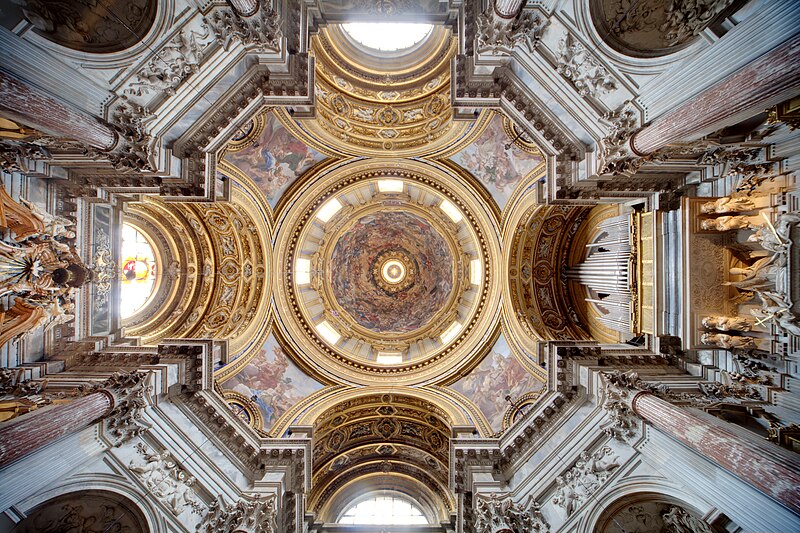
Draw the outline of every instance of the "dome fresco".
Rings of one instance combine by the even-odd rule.
[[[429,222],[413,214],[400,211],[372,213],[359,219],[339,239],[335,246],[329,265],[332,289],[338,303],[358,324],[377,333],[390,332],[408,333],[425,326],[445,304],[453,288],[453,257],[444,239]],[[373,272],[377,260],[387,252],[398,252],[404,259],[400,264],[411,262],[405,269],[407,274],[413,268],[417,273],[413,282],[403,290],[392,292],[381,287],[380,273]]]

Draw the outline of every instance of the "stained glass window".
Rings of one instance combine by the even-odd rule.
[[[121,283],[120,311],[123,318],[131,316],[147,302],[154,289],[158,274],[158,264],[152,246],[143,234],[130,225],[124,224],[122,228],[122,243],[120,255],[121,272],[120,270]]]

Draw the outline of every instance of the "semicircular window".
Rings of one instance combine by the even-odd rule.
[[[122,224],[122,244],[120,252],[121,276],[120,312],[122,318],[130,317],[144,306],[151,296],[156,285],[159,271],[156,257],[152,245],[142,233],[129,224]]]
[[[337,523],[348,525],[428,525],[429,522],[418,506],[405,498],[389,495],[380,495],[363,499],[352,505],[342,514]]]
[[[425,39],[431,32],[433,28],[432,24],[409,23],[347,23],[342,25],[343,30],[355,41],[368,48],[379,51],[400,51],[410,48]]]

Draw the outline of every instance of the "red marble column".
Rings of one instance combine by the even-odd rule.
[[[243,17],[249,17],[253,15],[258,11],[259,7],[259,0],[228,0],[229,5],[230,4],[237,14]]]
[[[744,111],[752,110],[755,114],[800,93],[800,33],[770,52],[760,57],[743,68],[721,80],[672,111],[654,120],[652,124],[639,131],[630,141],[631,148],[639,155],[647,155],[671,143],[687,139],[710,126]]]
[[[117,137],[113,129],[95,117],[72,108],[27,84],[0,71],[0,115],[26,126],[34,128],[46,134],[78,141],[98,149],[110,149],[115,145]]]
[[[78,398],[67,403],[41,409],[8,422],[0,427],[0,467],[3,467],[15,460],[29,454],[59,438],[82,429],[100,418],[104,417],[113,409],[114,401],[110,393],[102,391]]]
[[[684,408],[678,407],[647,392],[641,392],[632,399],[633,411],[656,428],[680,441],[701,455],[706,457],[786,506],[795,512],[800,512],[800,462],[790,460],[777,453],[772,454],[763,448],[720,427],[713,425],[694,415]]]
[[[527,0],[495,0],[494,5],[495,12],[501,17],[510,19],[517,16],[523,8]]]

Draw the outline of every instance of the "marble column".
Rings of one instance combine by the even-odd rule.
[[[258,11],[259,7],[259,0],[228,0],[228,2],[232,7],[237,14],[242,17],[249,17],[253,15]]]
[[[678,440],[699,454],[714,462],[784,505],[795,512],[800,512],[800,462],[787,459],[777,448],[773,454],[764,447],[744,439],[725,429],[710,423],[692,414],[687,409],[676,406],[646,391],[633,392],[630,403],[632,411],[654,427]]]
[[[95,117],[70,107],[30,85],[0,70],[0,115],[26,126],[32,127],[46,134],[61,138],[75,140],[95,148],[106,150],[110,149],[116,144],[117,136],[112,128]]]
[[[494,10],[500,17],[509,19],[514,18],[518,15],[523,8],[527,0],[495,0],[494,5]]]
[[[67,403],[41,409],[20,417],[0,426],[0,468],[64,436],[82,429],[111,412],[115,403],[113,395],[109,391],[101,390],[73,400]]]
[[[649,154],[671,143],[688,140],[710,132],[708,128],[719,129],[719,124],[726,125],[723,121],[741,115],[737,119],[744,119],[748,113],[756,114],[800,93],[800,35],[799,33],[776,48],[708,88],[675,109],[657,118],[631,138],[630,145],[634,153],[641,156]]]

